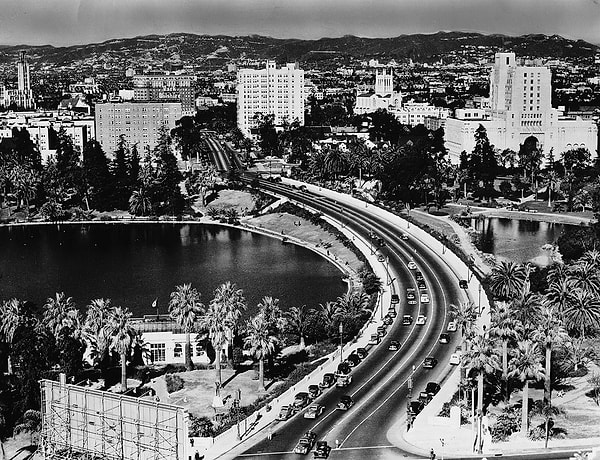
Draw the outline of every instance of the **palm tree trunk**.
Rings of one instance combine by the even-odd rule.
[[[484,381],[484,376],[483,371],[480,371],[478,375],[478,388],[477,392],[478,404],[478,453],[481,454],[483,449],[483,438],[482,440],[483,432],[482,426],[483,422],[483,403]]]
[[[504,385],[504,389],[505,403],[508,404],[510,399],[509,387],[508,376],[508,340],[503,338],[502,347],[502,362],[503,370],[502,377]]]
[[[265,391],[264,378],[264,358],[261,357],[259,361],[259,386],[258,390],[259,392],[263,392]]]
[[[222,346],[218,346],[214,348],[216,353],[215,359],[216,379],[217,383],[218,382],[220,388],[222,382],[221,365],[221,360]]]
[[[300,348],[303,349],[305,348],[305,340],[304,335],[301,334],[300,337]]]
[[[126,354],[122,352],[121,357],[121,392],[123,392],[127,391],[127,384],[126,363]]]
[[[522,412],[522,419],[521,432],[526,435],[528,434],[528,380],[525,380],[524,385],[523,391]]]
[[[552,347],[550,342],[546,343],[545,364],[545,378],[544,393],[544,397],[543,401],[544,405],[550,405],[551,403],[551,361]]]
[[[194,369],[193,363],[191,357],[191,340],[190,333],[186,331],[186,341],[184,353],[185,353],[185,365],[187,370],[190,371]]]

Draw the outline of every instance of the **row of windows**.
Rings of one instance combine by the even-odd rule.
[[[156,344],[150,344],[150,358],[152,362],[166,362],[166,345],[163,343],[158,343]],[[203,356],[205,353],[205,349],[201,344],[197,343],[191,350],[193,356]],[[173,350],[174,356],[176,358],[181,358],[183,355],[183,351],[184,349],[182,344],[176,343]]]

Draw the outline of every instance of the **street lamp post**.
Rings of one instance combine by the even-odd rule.
[[[480,317],[482,312],[481,305],[481,295],[482,287],[481,282],[479,282],[478,289],[478,313]]]
[[[339,325],[340,344],[340,363],[344,362],[343,361],[343,324],[341,321]]]

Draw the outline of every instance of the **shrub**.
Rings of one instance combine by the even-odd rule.
[[[165,379],[168,393],[172,393],[180,390],[183,389],[184,385],[184,381],[183,380],[180,376],[171,374],[165,374]]]
[[[212,422],[209,418],[204,416],[198,417],[194,416],[193,414],[189,414],[189,437],[210,437],[214,436],[215,430]]]
[[[505,407],[502,413],[498,415],[496,421],[490,430],[493,442],[499,442],[506,441],[512,433],[519,431],[521,426],[521,411],[513,406]]]

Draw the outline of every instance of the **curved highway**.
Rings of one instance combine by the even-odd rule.
[[[408,399],[408,381],[414,365],[412,400],[416,398],[430,380],[440,382],[440,377],[448,371],[448,358],[460,338],[454,333],[449,344],[440,344],[438,340],[441,332],[445,332],[448,320],[450,304],[464,300],[464,293],[458,288],[458,280],[443,261],[418,242],[402,240],[398,228],[387,220],[371,212],[362,202],[354,204],[341,204],[324,196],[261,180],[261,187],[312,207],[348,225],[352,230],[366,238],[372,232],[385,240],[385,247],[380,250],[389,260],[389,272],[399,286],[398,315],[380,344],[369,350],[369,356],[352,371],[353,382],[345,389],[328,389],[317,401],[325,406],[325,413],[315,420],[303,419],[303,411],[287,421],[273,424],[273,439],[260,442],[243,454],[243,458],[298,458],[293,450],[299,438],[308,430],[315,431],[318,440],[325,440],[333,447],[338,442],[341,448],[332,450],[330,458],[358,459],[371,458],[406,458],[409,454],[393,447],[388,438],[399,435],[390,431],[399,421],[406,420],[406,410]],[[407,305],[406,287],[417,288],[414,271],[408,270],[407,265],[413,259],[424,278],[430,298],[430,304],[419,303],[417,294],[417,305]],[[408,313],[415,321],[418,314],[428,316],[425,326],[402,326],[402,317]],[[335,410],[340,395],[351,395],[356,404],[347,411]],[[422,364],[424,358],[431,355],[440,360],[435,369],[423,369]],[[402,346],[398,351],[388,351],[390,340],[399,340]],[[404,422],[399,429],[407,429]]]

